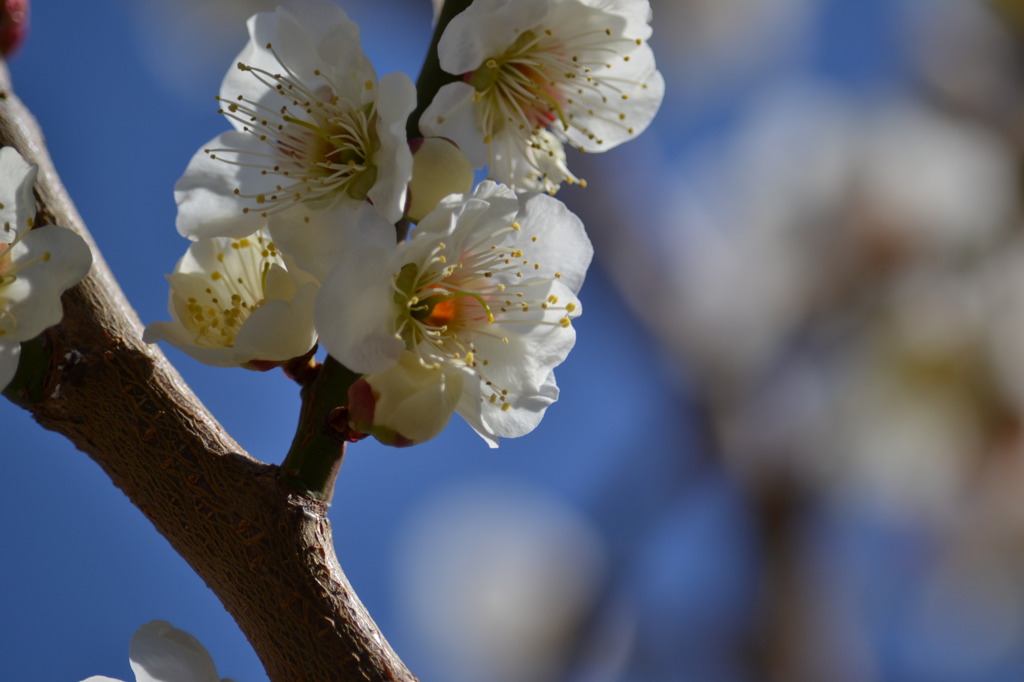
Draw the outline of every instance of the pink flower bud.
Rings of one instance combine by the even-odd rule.
[[[15,51],[21,44],[28,33],[29,21],[29,0],[1,0],[0,5],[0,53],[6,56]]]

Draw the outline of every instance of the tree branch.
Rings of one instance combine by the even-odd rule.
[[[0,140],[40,167],[37,183],[38,223],[57,223],[79,232],[91,246],[95,263],[84,282],[64,294],[64,321],[43,334],[41,359],[33,363],[42,374],[42,391],[16,391],[13,397],[44,427],[63,434],[96,461],[223,602],[255,649],[271,680],[283,682],[415,680],[385,640],[351,588],[337,560],[325,503],[298,494],[279,483],[277,467],[253,460],[216,422],[160,352],[141,341],[141,324],[95,246],[53,168],[37,123],[12,92],[6,68],[0,63]]]

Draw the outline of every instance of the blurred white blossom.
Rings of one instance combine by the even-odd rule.
[[[711,220],[704,229],[676,232],[677,247],[661,251],[678,257],[662,266],[680,304],[680,317],[656,322],[673,326],[663,331],[710,371],[750,377],[766,369],[807,321],[833,311],[838,316],[854,314],[864,295],[923,262],[950,263],[985,250],[1007,228],[1015,209],[1013,160],[997,140],[983,130],[902,101],[863,109],[843,100],[811,91],[787,90],[760,108],[718,164],[689,184]]]
[[[502,481],[472,483],[427,502],[413,516],[402,543],[400,578],[407,606],[405,616],[435,664],[449,681],[538,682],[557,678],[567,661],[562,658],[596,597],[605,569],[605,549],[592,524],[577,511],[535,490]]]

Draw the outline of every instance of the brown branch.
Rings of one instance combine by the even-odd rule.
[[[9,75],[0,63],[0,143],[16,147],[26,159],[41,167],[36,187],[41,223],[54,222],[74,229],[90,242],[95,262],[87,279],[64,295],[65,320],[42,336],[50,357],[41,394],[22,393],[17,400],[43,427],[62,433],[97,462],[223,602],[255,649],[271,680],[283,682],[416,680],[394,653],[354,593],[337,560],[325,503],[301,496],[279,484],[277,467],[253,460],[215,421],[160,352],[142,342],[140,322],[97,250],[53,168],[36,122],[10,90]]]

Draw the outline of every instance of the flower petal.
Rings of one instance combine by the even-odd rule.
[[[194,154],[184,173],[174,186],[174,197],[178,207],[176,226],[180,234],[193,240],[212,237],[243,237],[256,231],[265,220],[257,211],[243,212],[246,204],[235,192],[244,187],[247,195],[274,192],[274,179],[260,173],[258,169],[244,165],[244,154],[265,154],[265,146],[255,135],[236,131],[229,131],[216,137]]]
[[[377,133],[381,146],[374,157],[373,162],[377,168],[377,180],[367,195],[377,210],[388,220],[393,223],[401,219],[405,209],[407,187],[412,175],[412,155],[406,139],[406,122],[415,107],[416,101],[416,88],[407,75],[398,72],[385,75],[380,81],[377,96],[377,108],[378,118]]]
[[[196,334],[188,330],[177,322],[161,321],[148,323],[143,334],[143,340],[147,343],[151,344],[164,341],[198,361],[204,364],[215,367],[235,367],[239,365],[235,360],[235,355],[233,349],[227,347],[213,348],[196,345]]]
[[[138,682],[221,682],[212,659],[205,648],[189,633],[175,628],[167,621],[153,621],[140,627],[131,639],[129,649],[130,664]]]
[[[0,289],[0,295],[17,321],[17,327],[9,337],[21,341],[29,340],[60,321],[63,313],[60,299],[63,292],[81,280],[91,267],[92,255],[85,241],[71,230],[58,226],[48,225],[33,229],[11,248],[11,256],[14,264],[32,262],[18,270],[16,280]]]
[[[317,339],[313,323],[314,301],[319,288],[317,284],[311,283],[302,287],[290,300],[269,300],[249,316],[235,340],[234,359],[240,365],[253,360],[281,362],[303,355],[313,347]]]
[[[444,137],[453,141],[468,158],[473,168],[482,168],[487,162],[487,147],[484,142],[484,135],[475,119],[474,100],[475,89],[467,83],[459,81],[442,86],[420,118],[419,125],[421,132],[426,136]]]
[[[578,293],[583,283],[586,272],[593,258],[593,247],[585,231],[582,221],[560,201],[545,194],[527,194],[519,196],[520,210],[516,218],[538,252],[544,254],[534,259],[541,267],[535,274],[541,277],[555,277],[557,270],[558,281],[574,293]]]
[[[0,391],[4,390],[15,376],[18,366],[20,354],[20,343],[16,341],[0,341]]]
[[[335,203],[329,208],[320,210],[297,206],[293,209],[271,217],[269,224],[274,243],[286,254],[295,259],[299,267],[321,282],[333,270],[346,251],[357,249],[373,249],[377,252],[388,252],[394,247],[396,238],[395,227],[366,202],[355,205],[342,200]]]
[[[30,228],[30,221],[35,215],[35,202],[33,196],[33,189],[38,169],[34,164],[28,164],[14,147],[2,147],[0,151],[0,243],[11,243],[17,234]]]
[[[593,77],[607,87],[595,90],[584,90],[575,94],[576,104],[573,109],[573,125],[567,129],[557,124],[552,127],[556,134],[563,135],[571,145],[585,152],[601,152],[606,151],[634,138],[646,130],[661,106],[665,87],[663,77],[656,67],[653,52],[646,43],[629,54],[630,61],[624,62],[620,56],[612,67],[595,71]],[[614,106],[609,106],[607,99],[615,100]]]
[[[385,247],[377,243],[368,243],[359,248],[348,249],[326,279],[317,297],[314,316],[321,343],[333,357],[351,370],[362,373],[384,372],[396,363],[405,346],[404,342],[395,333],[393,312],[390,304],[393,294],[393,270],[395,246]]]
[[[467,380],[464,385],[464,390],[456,411],[488,444],[490,448],[498,448],[499,438],[518,437],[533,431],[542,419],[548,406],[557,400],[559,393],[552,371],[536,392],[514,396],[508,409],[502,409],[499,405],[480,398],[479,382]]]
[[[453,18],[444,31],[438,45],[438,54],[441,68],[450,74],[461,75],[477,69],[487,57],[503,50],[514,42],[522,32],[535,26],[547,16],[553,3],[549,0],[475,0],[468,8]]]

